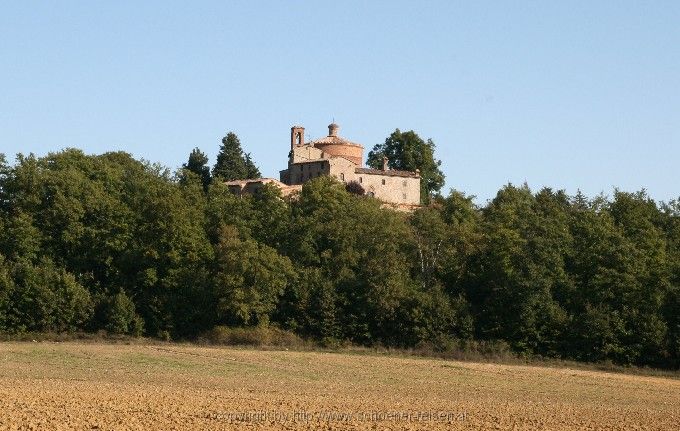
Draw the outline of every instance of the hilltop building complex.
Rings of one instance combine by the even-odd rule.
[[[305,143],[304,127],[294,125],[291,129],[289,158],[287,169],[280,171],[280,180],[266,178],[232,181],[226,183],[235,194],[252,193],[264,184],[273,184],[280,188],[284,196],[301,189],[302,183],[320,176],[331,176],[344,183],[355,181],[361,185],[367,195],[380,200],[387,204],[405,207],[420,205],[420,176],[418,171],[413,172],[388,169],[388,160],[384,158],[382,170],[363,167],[363,146],[338,136],[339,126],[333,123],[328,126],[329,132],[328,136]]]

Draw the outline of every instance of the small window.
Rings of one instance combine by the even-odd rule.
[[[364,182],[362,181],[362,177],[359,177],[359,183],[360,183]]]
[[[342,173],[341,172],[340,177],[343,182],[345,180],[345,176],[344,173]]]
[[[403,199],[406,200],[407,198],[407,196],[405,192],[403,195]]]
[[[384,179],[382,179],[382,185],[385,185],[386,184],[386,180]]]
[[[405,187],[407,186],[407,181],[405,180],[404,179],[402,183],[404,188]]]

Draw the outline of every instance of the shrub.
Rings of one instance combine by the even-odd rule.
[[[349,181],[345,186],[346,191],[350,193],[355,195],[362,196],[365,194],[365,190],[361,184],[356,181]]]
[[[211,344],[228,345],[261,346],[292,347],[300,346],[305,343],[300,337],[290,331],[286,331],[276,327],[268,326],[242,327],[236,327],[216,326],[211,330],[202,335],[201,340]]]
[[[42,331],[70,332],[81,328],[90,318],[93,311],[90,293],[67,271],[54,265],[49,259],[35,265],[23,261],[10,266],[11,280],[7,271],[0,275],[0,324],[5,328],[0,328],[11,332]]]
[[[115,334],[128,334],[136,336],[140,336],[143,331],[143,320],[136,314],[134,302],[123,292],[119,293],[111,297],[108,302],[106,321],[106,330]]]

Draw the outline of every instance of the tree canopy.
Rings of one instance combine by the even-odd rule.
[[[405,132],[396,129],[382,144],[378,144],[368,153],[367,165],[376,169],[381,169],[383,165],[383,158],[387,157],[389,169],[412,171],[420,170],[421,180],[421,201],[425,203],[429,202],[431,197],[439,192],[444,184],[444,175],[440,169],[441,161],[434,156],[435,144],[430,138],[426,142],[412,130]]]
[[[0,157],[0,332],[52,331],[61,332],[105,330],[114,333],[192,339],[218,325],[274,325],[324,343],[350,342],[367,346],[428,347],[439,351],[476,342],[504,343],[518,354],[672,368],[680,368],[680,204],[676,201],[658,204],[645,193],[614,190],[611,198],[574,196],[547,188],[534,192],[527,186],[506,185],[484,206],[475,205],[473,198],[455,190],[408,214],[381,208],[379,201],[348,191],[344,184],[324,176],[305,182],[297,199],[284,199],[274,186],[266,186],[253,196],[235,196],[219,181],[205,186],[201,175],[184,175],[190,166],[174,174],[160,166],[136,160],[122,151],[89,156],[73,148],[39,157],[19,154],[11,165]],[[206,166],[199,152],[195,152],[193,167]]]

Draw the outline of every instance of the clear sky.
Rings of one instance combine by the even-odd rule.
[[[535,190],[545,186],[588,194],[611,193],[613,186],[632,191],[645,187],[653,198],[666,201],[680,196],[680,1],[444,1],[440,2],[358,1],[217,1],[213,2],[123,1],[0,2],[0,151],[12,158],[16,152],[41,154],[74,146],[95,154],[118,149],[174,169],[184,164],[192,147],[200,147],[214,161],[222,136],[229,130],[237,133],[265,176],[276,177],[286,162],[291,124],[303,124],[311,138],[324,137],[333,118],[341,126],[340,134],[369,148],[382,141],[396,128],[416,131],[422,138],[433,138],[446,175],[446,185],[476,196],[482,204],[504,184],[526,182]]]

